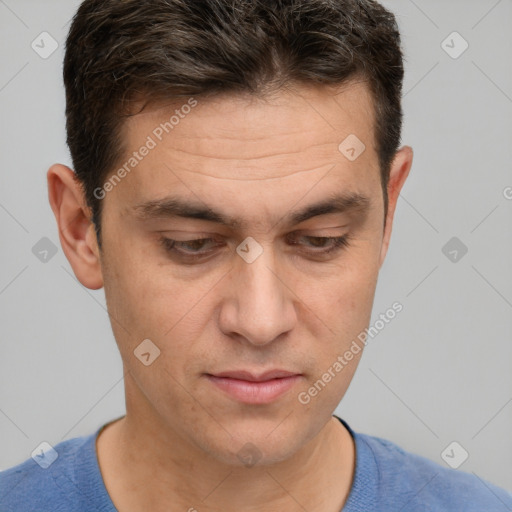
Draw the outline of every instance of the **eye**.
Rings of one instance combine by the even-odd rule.
[[[306,241],[306,243],[302,244],[296,241],[292,238],[290,242],[291,245],[303,245],[309,248],[306,252],[313,253],[311,254],[325,255],[337,252],[349,246],[349,235],[345,235],[337,237],[318,237],[301,235],[296,238]]]
[[[205,247],[214,248],[222,244],[212,238],[205,238],[181,241],[162,237],[159,241],[167,252],[174,255],[181,256],[187,259],[192,260],[202,258],[210,254],[213,250],[204,250]]]
[[[187,240],[181,241],[162,237],[159,241],[167,253],[185,261],[194,261],[204,259],[214,253],[215,249],[224,244],[212,238],[204,238]],[[305,247],[304,252],[310,255],[317,256],[326,256],[339,251],[349,246],[349,235],[345,235],[337,237],[318,237],[301,235],[299,236],[291,236],[287,239],[291,245]]]

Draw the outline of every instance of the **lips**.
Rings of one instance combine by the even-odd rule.
[[[280,369],[275,369],[257,375],[248,371],[230,371],[213,374],[206,374],[205,376],[214,387],[237,401],[248,404],[267,404],[277,400],[299,382],[304,377],[300,374]]]
[[[289,377],[295,375],[300,375],[296,373],[278,369],[274,370],[271,370],[258,375],[255,375],[247,371],[230,371],[213,374],[212,375],[216,377],[224,378],[228,378],[247,381],[252,382],[262,382],[271,380],[276,379]]]

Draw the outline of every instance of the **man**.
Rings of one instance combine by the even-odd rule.
[[[403,450],[388,441],[356,433],[333,412],[347,390],[365,345],[360,335],[369,324],[378,274],[387,252],[398,195],[408,175],[413,159],[411,147],[399,147],[402,116],[400,101],[403,73],[399,34],[393,15],[372,0],[85,0],[77,12],[68,37],[64,67],[68,142],[75,170],[56,163],[48,172],[49,199],[58,223],[62,247],[79,281],[91,290],[104,287],[112,327],[124,365],[126,415],[102,426],[91,436],[65,441],[40,455],[40,464],[30,459],[0,475],[0,510],[5,511],[278,511],[512,511],[512,495],[469,474],[447,469]]]

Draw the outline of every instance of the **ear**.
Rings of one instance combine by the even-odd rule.
[[[47,171],[48,195],[50,204],[56,219],[59,231],[59,236],[62,248],[78,280],[86,287],[90,289],[100,289],[103,285],[103,280],[100,261],[100,255],[94,225],[91,220],[91,212],[87,206],[81,185],[76,178],[75,174],[69,167],[59,164],[55,164]]]
[[[399,195],[411,168],[413,159],[413,152],[412,148],[408,146],[403,146],[396,154],[392,163],[390,171],[390,176],[387,189],[388,195],[388,209],[385,226],[383,239],[380,256],[380,262],[379,266],[381,267],[383,263],[388,250],[392,229],[393,219]]]

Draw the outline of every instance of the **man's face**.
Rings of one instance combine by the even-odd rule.
[[[198,101],[168,133],[157,129],[188,101],[135,116],[124,125],[129,150],[125,161],[151,138],[156,145],[103,199],[102,232],[102,270],[109,315],[127,373],[125,379],[128,414],[138,423],[172,432],[185,443],[222,461],[239,465],[245,449],[266,464],[290,457],[326,424],[348,387],[360,357],[361,351],[308,401],[304,394],[335,364],[368,325],[383,249],[384,204],[373,131],[373,110],[366,86],[356,83],[334,96],[326,90],[299,88],[264,101],[234,96]],[[297,376],[278,383],[243,384],[234,379],[212,377],[224,372],[246,371],[256,377],[270,370],[284,370]],[[175,215],[160,204],[170,199],[238,221],[235,225]],[[294,215],[318,204],[330,202],[336,195],[348,200],[343,208],[300,220]],[[146,367],[133,352],[147,338],[160,350],[160,355]],[[350,135],[355,135],[367,148],[355,159],[359,149],[340,151],[338,146]],[[155,356],[151,344],[143,345],[146,363]],[[341,237],[347,237],[348,245],[334,243]]]

